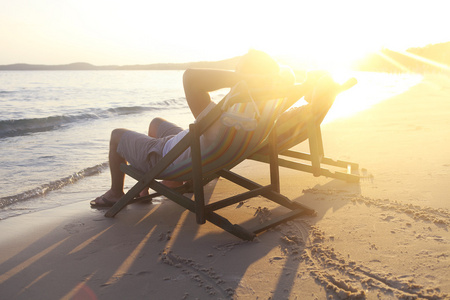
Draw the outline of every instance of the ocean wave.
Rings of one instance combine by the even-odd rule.
[[[120,116],[145,113],[145,112],[161,110],[170,108],[171,109],[186,108],[186,104],[178,99],[170,99],[154,103],[150,106],[136,106],[120,107],[101,109],[94,109],[90,111],[68,114],[57,115],[39,118],[9,119],[11,120],[0,120],[0,139],[2,138],[27,135],[40,132],[45,132],[59,129],[64,126],[71,124],[92,120],[110,118]]]
[[[44,132],[58,129],[64,125],[68,124],[82,120],[86,120],[98,118],[97,114],[89,113],[88,114],[68,115],[64,115],[54,116],[39,118],[19,119],[13,120],[4,120],[0,121],[0,138],[12,137],[17,136],[21,136],[39,132]]]
[[[108,167],[108,163],[104,161],[104,163],[89,167],[82,170],[66,177],[44,184],[40,186],[21,193],[16,195],[8,196],[0,198],[0,208],[3,208],[9,205],[23,201],[29,200],[36,197],[42,196],[52,191],[60,189],[68,185],[73,184],[78,181],[86,177],[92,176],[101,173],[104,169]]]

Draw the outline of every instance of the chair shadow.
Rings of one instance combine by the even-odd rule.
[[[232,298],[242,286],[241,281],[254,265],[259,265],[263,268],[282,264],[279,276],[272,279],[277,281],[272,295],[273,299],[286,298],[286,289],[291,290],[301,269],[302,255],[306,248],[311,226],[318,222],[328,209],[338,210],[344,206],[344,202],[326,201],[314,217],[301,217],[259,235],[254,242],[243,241],[211,224],[199,226],[195,222],[195,215],[186,211],[175,203],[166,200],[159,204],[132,204],[114,219],[104,218],[102,212],[91,217],[90,223],[85,221],[85,216],[63,223],[59,226],[0,264],[0,295],[9,298],[26,298],[32,295],[45,295],[51,289],[55,298],[70,298],[76,295],[92,299],[113,296],[124,288],[131,297],[165,289],[169,298],[183,296],[182,289],[195,285],[191,290],[198,297],[215,295],[224,298]],[[230,207],[227,213],[233,215],[234,209],[245,210],[250,219],[242,223],[242,227],[251,227],[261,218],[268,217],[258,207],[264,207],[267,203],[258,198]],[[333,180],[323,185],[314,186],[315,190],[347,190],[354,193],[358,191],[358,186],[341,183]],[[315,194],[308,191],[293,200],[302,203],[314,203]],[[217,181],[213,181],[205,188],[207,200],[213,196]],[[275,215],[284,209],[275,208],[271,214]],[[168,267],[161,269],[161,263]],[[180,286],[173,289],[173,283]],[[161,275],[158,270],[164,270]]]
[[[203,272],[194,269],[193,271],[198,273],[215,288],[217,293],[223,296],[232,297],[241,284],[240,279],[244,277],[250,266],[263,260],[268,265],[284,261],[276,286],[272,295],[272,299],[279,299],[286,298],[286,290],[292,290],[301,264],[303,260],[302,255],[306,248],[310,233],[310,228],[322,219],[328,210],[337,211],[346,205],[346,201],[322,201],[320,207],[315,216],[304,216],[280,225],[273,229],[262,233],[252,242],[238,240],[228,232],[202,234],[198,238],[199,230],[183,230],[192,226],[181,226],[181,231],[171,248],[173,258],[178,256],[177,262],[187,261],[182,258],[186,244],[199,250],[214,243],[213,247],[221,252],[221,259],[233,261],[236,257],[240,257],[237,263],[225,267],[223,263],[216,263],[219,269],[214,271],[213,274],[222,273],[220,278],[224,283],[220,285],[213,283],[217,281],[217,276],[212,276],[207,272]],[[323,185],[316,185],[312,190],[321,192],[335,191],[352,194],[361,192],[359,184],[350,184],[337,180],[333,180]],[[246,204],[247,202],[234,205],[234,209],[241,209],[244,205],[248,209],[252,209],[254,218],[239,224],[245,228],[252,228],[258,220],[258,214],[265,214],[261,210],[257,211],[265,203],[261,203],[260,199],[256,199],[256,204]],[[312,193],[308,190],[303,195],[292,200],[304,204],[314,203],[316,194]],[[279,207],[272,210],[271,215],[276,215],[288,211],[284,208]],[[212,195],[215,184],[209,184],[207,199]],[[282,256],[273,256],[272,251],[280,249]],[[190,218],[184,222],[195,222],[195,217],[192,213]],[[197,229],[201,229],[198,224]]]

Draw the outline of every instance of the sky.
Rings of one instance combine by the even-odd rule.
[[[383,47],[398,50],[450,41],[450,20],[448,16],[448,2],[444,0],[429,0],[425,1],[381,0],[374,1],[298,0],[230,0],[224,1],[202,0],[0,0],[0,65],[19,63],[40,64],[66,64],[76,62],[86,62],[96,65],[125,65],[173,62],[206,61],[225,59],[244,54],[251,48],[262,50],[279,59],[294,63],[307,60],[333,64],[344,64],[369,52],[379,50]]]

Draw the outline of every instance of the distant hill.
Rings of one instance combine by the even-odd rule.
[[[63,65],[44,65],[22,64],[0,65],[0,70],[28,71],[41,70],[184,70],[188,68],[212,68],[227,69],[231,70],[234,69],[240,57],[233,57],[235,58],[217,61],[207,61],[183,63],[162,63],[142,65],[130,65],[120,66],[116,65],[104,66],[97,66],[87,63],[82,62]]]
[[[406,54],[386,49],[373,53],[358,61],[353,66],[354,70],[364,71],[383,72],[397,73],[404,72],[414,72],[418,73],[431,72],[450,72],[450,42],[445,43],[433,44],[418,48],[411,48],[406,51]],[[22,64],[0,65],[0,70],[30,71],[31,70],[184,70],[188,68],[213,68],[234,70],[240,57],[233,58],[217,61],[208,61],[181,63],[161,63],[141,65],[130,65],[120,66],[116,65],[104,66],[97,66],[87,63],[82,62],[63,65],[40,65]],[[416,59],[418,57],[424,58],[425,60]],[[436,63],[431,63],[427,59]]]
[[[4,65],[0,66],[0,70],[95,70],[99,67],[97,67],[88,63],[75,63],[64,65],[38,65],[26,64],[22,64],[18,64]]]

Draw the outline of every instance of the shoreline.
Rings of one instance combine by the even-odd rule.
[[[426,75],[423,81],[406,92],[386,100],[354,115],[325,124],[322,128],[325,154],[334,159],[354,161],[360,164],[362,179],[359,184],[352,184],[286,169],[280,170],[282,192],[292,199],[315,209],[316,216],[299,218],[262,234],[253,242],[244,242],[209,223],[200,226],[195,223],[195,217],[171,201],[164,200],[157,204],[132,204],[113,219],[104,218],[104,210],[90,209],[88,201],[100,191],[73,191],[74,199],[88,199],[59,207],[0,220],[0,297],[10,299],[46,299],[50,298],[117,299],[129,298],[204,299],[323,299],[329,296],[333,299],[397,299],[401,297],[436,299],[450,297],[450,203],[445,201],[450,193],[450,161],[445,149],[449,149],[450,78],[442,75]],[[237,224],[256,215],[258,207],[272,207],[267,201],[258,199],[224,209]],[[246,161],[236,168],[241,174],[263,184],[269,181],[266,165]],[[233,186],[222,179],[207,185],[213,199],[233,191]]]

